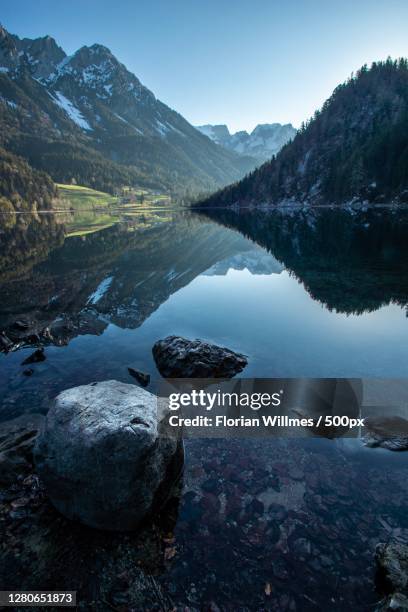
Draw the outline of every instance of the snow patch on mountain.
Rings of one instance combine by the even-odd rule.
[[[17,108],[17,104],[13,101],[6,98],[2,96],[0,96],[0,101],[2,102],[11,108],[15,109]]]
[[[121,121],[128,125],[132,128],[137,132],[143,135],[143,131],[132,124],[120,115],[116,113],[113,114]]]
[[[110,97],[111,93],[112,83],[107,83],[111,78],[114,67],[108,59],[98,64],[92,64],[87,66],[81,70],[77,70],[77,73],[82,79],[84,83],[91,87],[95,87],[101,84]]]
[[[92,128],[86,120],[78,108],[75,107],[73,103],[60,92],[56,91],[54,96],[51,96],[56,104],[65,111],[72,121],[73,121],[80,127],[85,130],[92,131]]]
[[[162,136],[166,136],[166,135],[169,131],[170,127],[169,129],[168,125],[163,124],[161,121],[157,120],[156,121],[156,129]]]

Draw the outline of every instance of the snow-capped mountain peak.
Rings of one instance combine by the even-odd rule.
[[[240,154],[252,156],[262,162],[266,161],[274,155],[290,140],[294,137],[296,131],[291,124],[286,124],[275,123],[271,124],[258,124],[250,134],[246,131],[239,131],[231,135],[227,126],[223,124],[217,125],[205,125],[197,127],[201,132],[217,143]]]
[[[74,178],[80,182],[85,176],[88,183],[95,185],[95,168],[106,167],[107,172],[120,178],[121,184],[131,184],[134,176],[143,177],[144,183],[182,187],[183,192],[192,185],[194,189],[207,190],[237,179],[254,167],[255,163],[251,158],[243,158],[218,146],[205,137],[179,114],[160,101],[104,45],[98,44],[82,47],[68,57],[50,36],[32,40],[12,35],[0,26],[0,110],[5,113],[5,122],[18,136],[13,139],[13,147],[23,156],[27,149],[26,138],[30,133],[30,151],[35,149],[40,169],[50,169],[53,175],[63,182]],[[45,152],[51,149],[52,153],[46,157]]]
[[[31,39],[27,38],[21,39],[19,37],[9,34],[5,28],[0,25],[0,66],[10,71],[24,67],[35,78],[39,79],[47,77],[57,64],[62,61],[65,56],[65,52],[60,48],[52,37],[46,36],[36,39]]]

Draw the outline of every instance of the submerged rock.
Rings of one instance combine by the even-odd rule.
[[[89,526],[106,530],[134,530],[150,511],[163,503],[181,472],[183,452],[182,442],[176,438],[176,433],[165,433],[163,423],[158,414],[157,398],[151,393],[138,387],[111,380],[70,389],[60,394],[47,415],[44,427],[35,447],[35,459],[37,470],[45,485],[49,496],[55,507],[68,518],[77,520]]]
[[[368,417],[364,419],[364,429],[363,440],[365,445],[371,447],[380,447],[395,451],[401,451],[408,450],[408,420],[397,416],[389,417]]]
[[[44,419],[43,415],[35,414],[28,414],[0,424],[0,483],[4,485],[12,484],[19,476],[29,473],[32,468],[33,460],[33,448],[39,431]]]
[[[378,570],[377,575],[377,582],[380,589],[387,594],[376,609],[376,612],[404,611],[408,611],[408,545],[395,542],[386,544],[382,543],[377,545],[376,550],[376,558]]]
[[[198,340],[190,340],[176,336],[169,336],[153,345],[153,355],[158,369],[161,375],[166,378],[231,378],[244,369],[247,364],[246,356],[232,351],[226,348]]]
[[[149,384],[150,380],[150,375],[144,373],[133,368],[129,367],[128,366],[128,371],[131,376],[136,379],[139,384],[143,387],[145,387]]]
[[[41,362],[45,360],[46,358],[44,351],[44,348],[40,348],[35,351],[20,364],[23,365],[27,365],[29,364]]]
[[[408,595],[408,545],[396,542],[392,542],[387,544],[383,543],[378,544],[376,548],[376,558],[378,569],[378,581],[383,586],[385,591],[389,593]]]
[[[408,598],[404,595],[400,593],[394,593],[381,602],[380,606],[376,608],[376,612],[408,612]]]

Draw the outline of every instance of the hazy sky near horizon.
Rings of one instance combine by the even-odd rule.
[[[408,56],[408,0],[155,0],[73,0],[62,2],[51,0],[1,0],[0,20],[9,31],[22,37],[37,37],[50,34],[69,55],[82,46],[97,42],[105,45],[161,100],[179,112],[194,125],[209,123],[226,123],[232,132],[242,129],[252,130],[257,123],[290,122],[297,127],[319,108],[335,87],[363,64],[391,56]]]

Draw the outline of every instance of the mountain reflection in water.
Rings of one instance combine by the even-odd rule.
[[[408,243],[406,239],[408,213],[401,211],[374,209],[362,212],[319,210],[308,212],[236,213],[224,210],[201,215],[171,211],[150,215],[140,214],[127,215],[107,228],[89,232],[85,226],[80,234],[66,238],[66,219],[56,216],[26,217],[20,214],[14,224],[3,223],[0,246],[0,328],[23,345],[20,350],[1,356],[0,390],[3,394],[2,416],[21,413],[29,395],[31,410],[45,409],[46,402],[61,389],[93,379],[116,378],[129,382],[127,366],[137,367],[158,376],[151,354],[151,347],[156,340],[172,333],[212,341],[249,355],[249,363],[243,375],[269,377],[308,376],[315,377],[406,376],[408,372],[408,327],[405,314],[408,297]],[[21,375],[20,363],[34,347],[24,347],[25,338],[29,335],[46,346],[47,361],[36,366],[34,374],[29,380]],[[29,322],[29,332],[14,329],[16,320]]]
[[[350,314],[360,314],[373,311],[392,302],[406,308],[408,301],[408,243],[406,239],[408,227],[408,211],[382,208],[370,208],[362,211],[321,209],[264,212],[242,211],[238,213],[230,210],[208,211],[205,216],[227,227],[235,229],[269,251],[292,273],[296,276],[313,298],[329,309]]]

